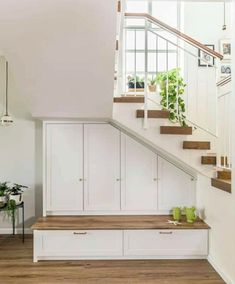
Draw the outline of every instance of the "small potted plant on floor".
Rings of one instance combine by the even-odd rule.
[[[8,194],[8,201],[12,201],[11,200],[15,201],[16,206],[17,205],[21,203],[22,201],[22,194],[24,190],[25,189],[29,187],[22,185],[14,183],[13,187],[9,188],[7,192]]]
[[[5,206],[5,205],[7,202],[7,192],[9,189],[8,184],[7,186],[7,182],[2,182],[4,183],[0,183],[0,208]]]
[[[128,81],[128,91],[131,92],[144,92],[144,86],[145,88],[144,79],[138,76],[129,76],[127,77]]]
[[[149,78],[148,83],[149,92],[156,92],[156,77],[152,76],[153,77]]]

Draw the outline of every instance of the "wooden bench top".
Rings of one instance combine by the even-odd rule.
[[[181,225],[176,226],[172,224],[167,223],[168,220],[172,220],[172,216],[168,215],[117,215],[108,216],[100,215],[94,216],[52,216],[39,218],[38,220],[32,227],[33,230],[103,230],[124,229],[128,230],[133,229],[208,229],[210,228],[205,222],[198,218],[196,222],[192,224],[187,223],[185,220],[181,221]]]

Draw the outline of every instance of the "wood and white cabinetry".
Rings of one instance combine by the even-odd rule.
[[[188,206],[195,205],[195,183],[190,176],[174,165],[159,156],[148,148],[109,124],[105,123],[53,123],[49,122],[44,124],[44,139],[45,143],[44,152],[44,215],[109,214],[166,214],[175,206]]]
[[[201,220],[197,220],[194,224],[190,225],[183,221],[180,228],[166,222],[169,216],[152,215],[138,216],[133,215],[113,216],[94,216],[52,216],[40,218],[37,223],[33,226],[34,234],[34,261],[43,260],[58,260],[81,259],[158,259],[167,258],[171,259],[184,258],[193,259],[202,258],[206,258],[208,253],[208,231],[209,227]]]

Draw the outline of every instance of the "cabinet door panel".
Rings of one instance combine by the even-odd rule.
[[[50,124],[46,126],[46,174],[47,196],[47,210],[51,210],[55,211],[60,210],[66,211],[83,210],[83,183],[79,180],[83,178],[83,126],[80,124]]]
[[[90,124],[84,126],[84,176],[85,180],[84,184],[85,204],[85,210],[120,210],[120,131],[108,124]]]
[[[122,135],[122,174],[121,178],[122,192],[122,210],[147,210],[157,210],[157,158],[156,154],[151,151],[147,148],[133,139],[123,134]]]
[[[190,206],[195,205],[195,184],[192,180],[190,176],[178,168],[162,158],[158,157],[158,170],[159,186],[158,190],[159,194],[158,198],[159,204],[159,210],[170,210],[176,206]]]

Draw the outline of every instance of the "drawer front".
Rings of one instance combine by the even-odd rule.
[[[145,255],[154,256],[203,256],[208,254],[208,230],[125,230],[124,233],[124,255],[127,256],[147,256]]]
[[[39,250],[39,255],[44,256],[97,256],[104,256],[108,255],[121,256],[123,244],[122,245],[123,234],[121,230],[103,230],[71,231],[59,231],[41,231],[38,236],[41,240],[41,244]]]

